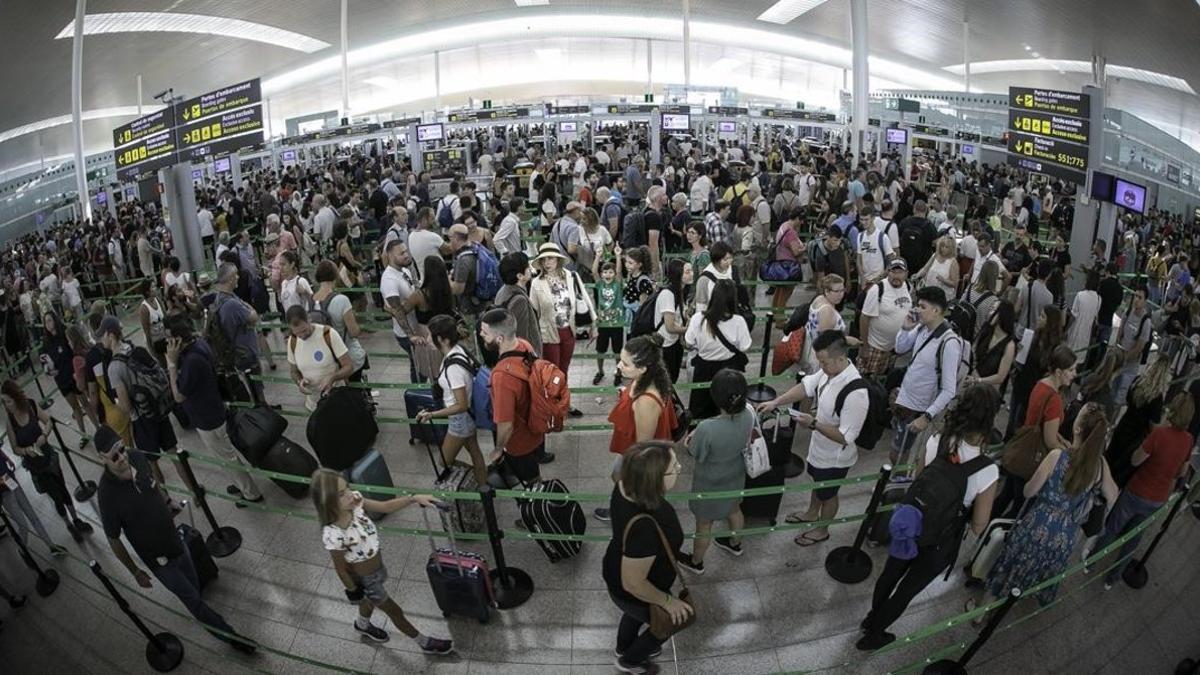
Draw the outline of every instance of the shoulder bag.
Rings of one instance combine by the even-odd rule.
[[[655,637],[662,641],[668,640],[675,634],[689,627],[697,620],[697,608],[692,603],[692,613],[681,623],[675,623],[668,612],[658,604],[649,604],[650,626],[649,630]],[[632,525],[640,519],[645,518],[650,519],[658,533],[664,551],[676,573],[682,587],[680,591],[675,597],[679,600],[690,603],[690,593],[683,576],[678,570],[677,563],[669,542],[656,520],[649,514],[642,513],[629,520],[623,533],[622,550],[625,551],[625,544]]]
[[[1017,430],[1013,437],[1004,447],[1002,452],[1001,465],[1004,470],[1027,481],[1031,478],[1038,467],[1049,451],[1044,442],[1042,430],[1042,417],[1051,397],[1047,397],[1044,401],[1034,424],[1023,426]]]
[[[751,478],[756,478],[768,472],[771,468],[768,446],[762,430],[759,417],[748,403],[747,408],[751,413],[753,420],[747,445],[743,450],[743,454],[747,476]]]
[[[724,336],[718,325],[714,331],[715,336],[722,345],[733,354],[730,359],[733,363],[733,368],[742,372],[744,372],[749,362],[748,356],[740,350]]]

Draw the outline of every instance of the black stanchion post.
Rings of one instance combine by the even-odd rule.
[[[873,565],[871,558],[862,548],[892,471],[892,466],[885,463],[881,468],[880,473],[853,545],[839,547],[830,552],[825,561],[825,569],[830,576],[841,583],[851,584],[860,583],[870,576]]]
[[[131,620],[148,641],[145,651],[147,663],[157,672],[167,672],[173,670],[182,662],[184,651],[183,643],[173,634],[168,632],[152,633],[137,614],[133,612],[128,603],[105,574],[96,560],[89,561],[89,567],[101,582],[119,607]]]
[[[521,569],[506,565],[502,544],[503,534],[499,526],[496,514],[494,487],[485,484],[480,490],[485,516],[485,521],[496,566],[489,574],[495,583],[494,591],[499,609],[511,609],[521,606],[530,598],[534,590],[534,584],[530,575]]]
[[[94,481],[83,479],[73,459],[72,452],[65,443],[58,428],[58,424],[56,420],[51,417],[51,429],[77,482],[77,487],[74,493],[75,500],[79,502],[86,502],[96,493],[97,485]]]
[[[1186,494],[1181,494],[1169,511],[1157,534],[1144,554],[1139,558],[1133,558],[1125,567],[1122,572],[1122,579],[1129,586],[1135,589],[1142,589],[1148,583],[1148,571],[1146,567],[1146,563],[1167,531],[1173,519],[1186,500]]]
[[[39,405],[43,410],[47,410],[53,405],[53,398],[47,396],[40,380],[36,367],[32,368],[33,380],[36,387],[39,393]]]
[[[178,454],[179,460],[188,481],[194,487],[196,499],[199,503],[212,531],[206,539],[206,545],[213,556],[219,558],[227,557],[238,550],[242,542],[242,536],[238,530],[230,526],[223,527],[219,526],[207,502],[204,488],[198,482],[188,460],[189,456],[187,450],[180,450]]]
[[[16,529],[3,508],[0,508],[0,518],[18,546],[22,558],[27,566],[35,572],[38,578],[35,587],[40,597],[47,597],[55,591],[61,581],[57,571],[50,569],[42,569],[30,552],[23,538]]]
[[[1020,598],[1022,593],[1019,588],[1013,588],[1005,599],[1004,603],[992,614],[984,628],[958,660],[943,659],[929,665],[923,671],[923,675],[967,675],[966,665],[988,640],[998,627],[1005,616]]]

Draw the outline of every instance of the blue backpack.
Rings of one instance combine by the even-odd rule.
[[[454,215],[452,205],[454,201],[459,198],[454,195],[448,195],[439,201],[437,216],[437,222],[442,229],[449,229],[454,223]],[[453,199],[447,199],[447,197],[453,197]]]
[[[477,428],[481,430],[494,430],[493,412],[490,383],[491,369],[477,363],[468,355],[455,354],[443,361],[442,367],[443,371],[451,365],[459,365],[468,371],[472,377],[470,397],[470,412]],[[434,388],[435,401],[442,401],[440,388],[435,377]]]
[[[476,270],[475,285],[473,293],[476,299],[489,302],[495,298],[502,285],[502,281],[499,275],[499,263],[494,253],[485,247],[478,244],[471,244],[471,251],[476,257]]]

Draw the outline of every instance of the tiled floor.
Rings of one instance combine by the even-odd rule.
[[[526,605],[498,613],[488,625],[440,616],[425,576],[426,538],[384,534],[383,550],[391,576],[389,588],[416,626],[432,634],[453,636],[459,652],[446,660],[426,657],[393,628],[389,644],[362,643],[350,625],[356,611],[345,601],[314,522],[285,514],[236,509],[226,500],[210,500],[218,522],[239,528],[245,542],[239,551],[219,561],[222,576],[204,595],[237,629],[268,647],[252,658],[241,657],[177,614],[183,606],[157,586],[143,595],[126,592],[133,607],[155,630],[171,630],[185,640],[186,657],[178,673],[331,672],[310,660],[348,670],[384,673],[612,674],[612,650],[618,616],[600,579],[601,544],[586,544],[578,557],[552,566],[534,542],[512,538],[503,546],[507,561],[533,575],[537,590]],[[790,533],[774,533],[746,541],[747,554],[738,560],[713,549],[706,558],[706,575],[689,578],[701,617],[695,626],[677,637],[678,672],[687,674],[816,671],[835,673],[882,673],[920,667],[925,656],[947,645],[968,642],[976,635],[968,624],[879,655],[863,655],[853,648],[874,580],[847,587],[831,580],[823,568],[824,557],[833,547],[852,543],[856,525],[833,528],[831,541],[811,549],[795,547]],[[1056,607],[995,635],[971,663],[971,673],[1169,673],[1183,656],[1200,656],[1200,526],[1185,510],[1176,521],[1151,563],[1151,583],[1139,592],[1120,585],[1108,593],[1084,575],[1069,579]],[[95,559],[120,582],[132,584],[103,541],[98,533],[82,546],[67,544],[73,557],[51,563],[63,577],[59,590],[47,599],[34,596],[31,575],[20,562],[11,539],[0,540],[0,581],[30,595],[30,604],[17,614],[1,606],[0,657],[4,673],[150,673],[143,659],[144,642],[80,560]],[[563,432],[549,441],[558,461],[545,467],[545,476],[562,478],[575,493],[610,491],[606,432]],[[923,592],[893,629],[902,636],[959,615],[966,595],[958,575]],[[406,428],[387,425],[378,441],[398,486],[431,486],[431,468],[423,447],[409,445]],[[871,483],[843,488],[842,514],[859,513],[867,506]],[[307,514],[313,511],[308,500],[292,500],[264,479],[269,506]],[[578,404],[588,415],[583,422],[602,422],[614,396],[585,395]],[[63,542],[70,541],[51,505],[24,484],[51,531]],[[407,379],[405,362],[379,360],[371,378],[380,382]],[[199,461],[193,464],[203,484],[220,492],[229,481]],[[270,396],[287,406],[299,407],[301,397],[289,386],[271,385]],[[884,459],[882,450],[864,455],[853,474],[874,473]],[[577,363],[570,376],[576,385],[590,385],[595,363]],[[386,525],[420,526],[417,513],[403,511],[387,518]],[[395,351],[389,335],[381,333],[368,337],[369,351]],[[399,416],[399,391],[383,390],[385,414]],[[807,504],[807,493],[785,495],[784,513]],[[500,500],[499,523],[511,523],[517,514],[512,502]],[[302,419],[291,418],[290,436],[303,443]],[[674,672],[670,645],[660,660],[666,673]],[[1024,602],[1010,616],[1010,622],[1036,609]],[[607,526],[589,518],[589,533],[607,533]],[[869,549],[877,571],[886,556],[882,550]],[[181,436],[184,447],[201,448],[192,433]],[[95,504],[87,503],[79,509],[95,523]],[[680,516],[688,530],[694,521],[681,503]],[[56,400],[53,414],[66,420],[65,404]],[[488,548],[474,543],[463,546],[494,558]],[[84,475],[97,476],[97,466],[80,463]],[[679,490],[691,484],[687,461]],[[201,531],[210,530],[197,511]],[[168,482],[179,483],[169,468]]]

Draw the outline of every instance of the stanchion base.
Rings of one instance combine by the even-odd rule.
[[[789,461],[785,468],[784,472],[786,478],[794,478],[800,476],[804,473],[806,465],[804,460],[799,455],[792,453],[790,457]]]
[[[206,544],[212,556],[216,558],[221,558],[226,557],[237,551],[240,547],[242,543],[242,537],[240,533],[236,528],[227,526],[219,528],[210,534],[206,540]]]
[[[760,383],[749,387],[746,395],[747,401],[753,404],[763,403],[775,399],[777,395],[776,389],[768,385]]]
[[[47,569],[42,571],[35,585],[35,588],[40,597],[48,597],[56,590],[60,583],[60,578],[57,572],[52,569]]]
[[[1135,589],[1140,589],[1146,586],[1148,579],[1148,572],[1145,566],[1139,561],[1134,561],[1123,569],[1122,574],[1122,578],[1125,584]]]
[[[153,669],[159,672],[168,672],[179,666],[184,656],[184,647],[180,640],[173,634],[166,632],[158,633],[155,637],[163,647],[162,652],[156,649],[153,642],[148,642],[145,653],[147,662]]]
[[[53,398],[47,398],[39,404],[42,410],[49,410],[53,405]]]
[[[967,669],[956,661],[943,659],[926,666],[923,671],[923,675],[967,675]]]
[[[85,502],[91,499],[94,495],[97,489],[97,485],[94,481],[88,480],[78,485],[78,486],[74,492],[74,497],[77,502]]]
[[[507,566],[505,570],[506,583],[502,583],[500,579],[500,572],[497,568],[489,571],[496,600],[499,609],[511,609],[521,606],[532,596],[534,589],[534,584],[530,575],[519,568]]]
[[[869,555],[865,552],[852,546],[843,546],[833,550],[825,559],[825,568],[830,577],[844,584],[857,584],[867,579],[872,571],[873,563]]]
[[[1191,503],[1190,509],[1194,517],[1200,520],[1200,499]]]

